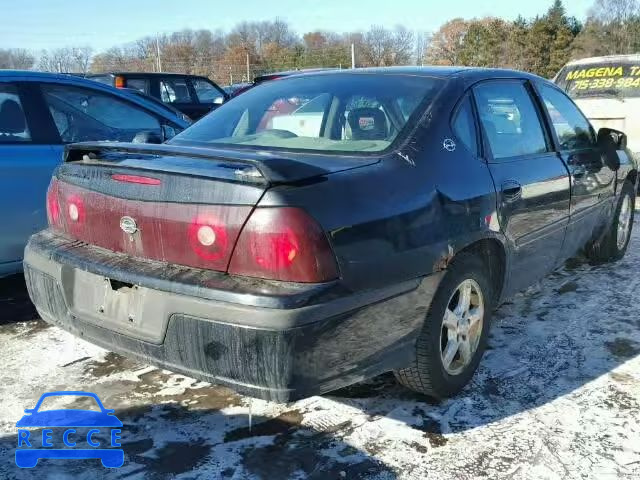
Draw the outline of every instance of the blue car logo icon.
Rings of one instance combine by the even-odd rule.
[[[77,391],[57,391],[43,394],[33,409],[25,409],[25,415],[17,422],[18,432],[18,447],[15,454],[16,466],[23,468],[31,468],[36,466],[39,459],[100,459],[104,467],[114,468],[122,466],[124,462],[124,453],[119,444],[122,423],[114,414],[114,410],[105,408],[96,393]],[[44,399],[56,396],[93,397],[100,411],[75,409],[40,410]],[[43,427],[41,435],[32,435],[34,433],[26,428]],[[109,445],[103,445],[99,438],[104,436],[108,430]]]

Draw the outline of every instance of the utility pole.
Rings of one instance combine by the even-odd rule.
[[[162,72],[161,56],[160,53],[159,35],[157,33],[156,38],[156,64],[157,70],[158,72]]]
[[[250,58],[249,53],[247,50],[246,57],[246,68],[247,82],[251,82],[250,69]]]
[[[351,45],[351,68],[354,69],[356,68],[355,63],[355,46],[353,42]]]

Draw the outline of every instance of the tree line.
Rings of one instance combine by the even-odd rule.
[[[551,77],[570,59],[593,56],[640,52],[640,0],[595,0],[584,22],[568,15],[561,0],[554,0],[545,13],[529,19],[519,17],[513,21],[492,17],[471,19],[455,18],[445,23],[436,32],[414,32],[401,25],[391,27],[375,25],[364,31],[341,33],[323,30],[307,32],[301,35],[285,20],[277,18],[271,21],[241,22],[227,32],[220,30],[187,30],[143,38],[95,54],[90,47],[76,46],[47,50],[37,53],[21,49],[0,49],[0,68],[31,69],[62,72],[97,73],[116,70],[180,72],[207,76],[222,84],[251,80],[258,74],[280,70],[316,67],[350,68],[353,54],[358,67],[419,64],[458,65],[513,68]]]

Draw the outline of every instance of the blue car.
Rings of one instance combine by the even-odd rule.
[[[70,143],[99,140],[112,141],[141,141],[162,143],[190,125],[181,116],[144,98],[94,81],[72,76],[36,72],[0,70],[0,206],[0,278],[21,271],[24,247],[30,235],[46,227],[47,222],[45,203],[46,192],[53,170],[61,160],[64,146]]]
[[[25,414],[15,425],[19,428],[18,445],[15,455],[16,465],[22,468],[30,468],[35,467],[39,459],[100,459],[105,467],[113,468],[121,466],[124,461],[124,453],[117,442],[123,424],[114,414],[114,410],[105,408],[96,393],[77,391],[60,391],[43,394],[33,409],[25,409]],[[100,411],[77,409],[60,409],[39,411],[45,398],[58,396],[93,397]],[[93,436],[102,433],[104,429],[111,429],[111,441],[109,445],[103,445]],[[43,427],[42,436],[24,429],[33,427]],[[85,429],[91,427],[86,434],[78,432],[76,428]],[[55,440],[53,429],[59,430],[64,429],[63,433],[56,431]],[[86,437],[86,449],[82,444]],[[43,440],[38,444],[40,436]]]

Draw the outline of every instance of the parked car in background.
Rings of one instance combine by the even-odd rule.
[[[189,124],[193,123],[190,117],[185,114],[168,103],[164,103],[160,100],[156,98],[146,94],[139,90],[128,88],[122,88],[121,91],[125,93],[128,93],[143,99],[152,103],[165,110],[170,114],[176,115],[178,117]]]
[[[61,162],[64,145],[75,142],[104,140],[117,141],[148,140],[160,142],[171,137],[189,125],[182,118],[151,101],[98,83],[73,76],[31,72],[9,71],[0,71],[0,204],[4,206],[0,212],[0,277],[21,271],[24,248],[30,235],[46,226],[45,195],[53,170]]]
[[[604,128],[597,133],[570,99],[552,83],[533,75],[508,70],[406,67],[313,73],[270,82],[242,94],[163,145],[91,144],[71,146],[52,180],[48,194],[49,228],[31,237],[25,253],[25,275],[30,295],[43,319],[101,346],[194,377],[226,385],[246,394],[283,402],[324,392],[391,370],[409,388],[439,398],[456,394],[471,380],[486,347],[492,311],[503,300],[540,279],[582,249],[595,261],[615,261],[626,253],[633,223],[632,199],[637,189],[637,168],[626,147],[624,133]],[[295,131],[304,115],[318,116],[322,119]]]
[[[216,84],[206,77],[202,76],[172,73],[119,72],[109,72],[111,73],[92,74],[85,77],[118,88],[128,88],[138,90],[176,108],[193,120],[197,120],[216,108],[228,99],[228,95]]]
[[[313,73],[322,71],[337,70],[334,68],[311,68],[307,69],[304,69],[274,72],[257,76],[252,83],[242,83],[231,85],[229,88],[233,87],[232,91],[230,95],[234,97],[256,86],[265,82],[288,77],[294,75],[309,73]]]
[[[242,82],[233,84],[223,87],[223,89],[227,95],[231,98],[248,89],[252,87],[254,83]]]

